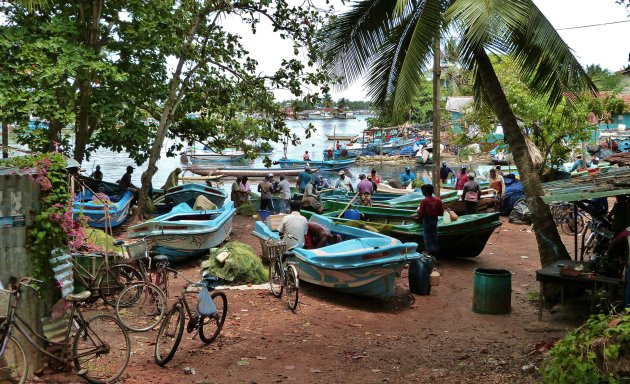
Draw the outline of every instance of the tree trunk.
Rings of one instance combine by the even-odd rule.
[[[6,120],[2,122],[2,158],[6,158],[5,159],[9,157],[8,147],[9,143],[8,138],[8,124]]]
[[[48,129],[46,132],[47,138],[50,144],[48,149],[51,153],[56,150],[55,141],[60,140],[60,134],[63,127],[63,122],[58,119],[54,118],[50,121]]]
[[[550,265],[560,260],[571,259],[561,239],[548,206],[540,199],[544,194],[541,181],[533,164],[523,133],[517,123],[516,117],[510,107],[489,57],[483,48],[476,48],[475,53],[475,60],[478,67],[478,75],[489,101],[503,128],[506,140],[520,175],[528,205],[530,210],[539,251],[540,260],[543,267]]]
[[[440,35],[438,31],[435,36],[433,52],[434,59],[433,74],[433,140],[432,149],[433,175],[432,179],[435,190],[435,195],[439,197],[440,193],[440,146],[441,142],[440,137],[440,79],[441,75],[440,58],[441,54]]]
[[[83,79],[80,84],[79,89],[79,114],[76,125],[75,134],[74,158],[77,162],[81,163],[84,157],[86,147],[89,141],[89,116],[91,85],[90,79]],[[84,76],[89,77],[89,74],[84,74]]]

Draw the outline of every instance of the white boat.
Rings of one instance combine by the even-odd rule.
[[[245,157],[245,153],[244,152],[231,149],[227,149],[223,151],[219,152],[215,152],[207,149],[201,149],[189,148],[184,154],[192,163],[205,162],[213,162],[230,161],[239,160]]]

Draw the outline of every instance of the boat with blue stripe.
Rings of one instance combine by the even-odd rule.
[[[87,217],[87,223],[90,227],[97,228],[117,227],[126,221],[134,195],[131,191],[125,193],[120,195],[107,195],[113,204],[107,205],[98,200],[93,200],[94,194],[89,190],[85,190],[76,195],[73,205],[73,215],[76,220],[81,216]]]
[[[348,158],[350,159],[330,160],[308,160],[308,161],[292,159],[280,159],[278,162],[281,168],[310,167],[316,167],[323,171],[335,171],[344,170],[349,168],[356,162],[356,158]]]
[[[206,186],[208,185],[190,183],[176,186],[167,190],[164,196],[166,201],[176,205],[183,203],[185,203],[192,207],[193,207],[196,199],[200,195],[205,197],[220,208],[224,203],[227,197],[227,193],[222,189]]]

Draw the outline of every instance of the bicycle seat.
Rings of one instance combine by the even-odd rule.
[[[114,246],[118,246],[118,247],[123,245],[126,242],[123,240],[115,240],[113,243]]]
[[[157,263],[161,263],[165,262],[168,263],[168,257],[164,255],[158,254],[154,256],[153,255],[152,260]]]
[[[67,295],[64,299],[69,302],[85,302],[91,296],[91,292],[89,291],[85,291],[77,294],[71,294]]]

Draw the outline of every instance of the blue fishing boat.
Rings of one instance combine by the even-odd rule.
[[[168,189],[165,194],[166,201],[176,205],[178,204],[185,203],[192,207],[193,207],[198,196],[202,195],[214,203],[218,207],[222,207],[228,194],[222,189],[216,188],[201,184],[183,184],[178,186]]]
[[[85,190],[76,195],[73,205],[73,215],[76,220],[79,216],[83,216],[87,218],[87,223],[90,227],[99,228],[115,227],[120,225],[128,218],[130,206],[133,198],[133,193],[129,191],[121,195],[108,195],[111,204],[105,204],[98,200],[93,200],[94,194],[89,190]]]
[[[317,160],[319,161],[312,160],[306,161],[302,160],[288,159],[280,159],[278,162],[282,168],[307,167],[316,167],[323,171],[335,171],[344,170],[350,168],[356,161],[355,157],[350,159],[336,160]]]
[[[232,219],[236,211],[231,200],[218,210],[194,210],[185,203],[179,204],[168,213],[129,228],[129,238],[145,238],[158,253],[165,255],[169,258],[169,262],[175,262],[207,253],[210,248],[215,247],[223,243],[232,229]]]
[[[325,217],[313,214],[309,220],[327,227],[333,234],[341,235],[342,242],[316,249],[292,248],[294,256],[290,259],[298,264],[299,278],[304,281],[350,294],[372,297],[388,301],[393,295],[396,277],[396,273],[401,271],[407,262],[420,257],[416,243],[404,243],[391,237],[349,226],[337,224]],[[269,228],[265,222],[257,221],[253,233],[261,242],[264,246],[266,240],[270,238],[279,239],[279,234]]]

